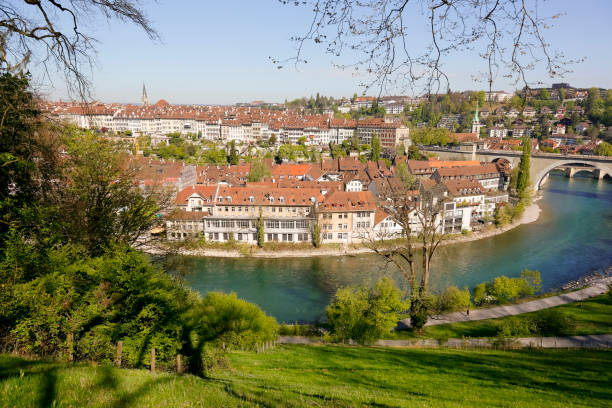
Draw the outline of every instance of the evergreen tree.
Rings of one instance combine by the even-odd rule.
[[[374,132],[372,136],[371,145],[371,155],[370,159],[373,161],[376,161],[380,159],[380,140],[376,133]]]
[[[261,211],[260,210],[259,220],[258,218],[257,227],[257,243],[258,247],[262,248],[264,245],[264,224],[263,215]]]
[[[230,165],[238,165],[239,163],[239,158],[235,144],[235,141],[230,141],[228,161]]]
[[[531,142],[529,137],[525,137],[523,140],[523,153],[519,165],[519,171],[517,181],[517,192],[518,196],[522,199],[525,193],[529,186],[530,172],[530,162],[531,146]]]

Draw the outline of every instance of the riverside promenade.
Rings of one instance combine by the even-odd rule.
[[[532,312],[562,305],[582,300],[608,292],[608,286],[612,281],[612,277],[605,277],[592,282],[589,287],[572,292],[517,304],[481,309],[470,310],[469,315],[465,312],[456,312],[442,315],[428,319],[426,326],[430,326],[450,323],[474,321],[498,318]],[[410,328],[410,323],[409,319],[400,320],[400,324]]]

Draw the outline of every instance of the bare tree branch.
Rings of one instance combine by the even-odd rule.
[[[313,15],[310,25],[304,34],[291,37],[296,46],[296,55],[285,59],[269,57],[280,69],[289,61],[296,66],[307,62],[303,55],[306,45],[312,43],[325,46],[325,52],[334,58],[353,59],[352,63],[335,63],[336,67],[349,70],[364,77],[364,92],[376,87],[380,94],[393,88],[420,90],[430,93],[449,90],[450,83],[444,63],[449,56],[480,49],[487,70],[486,74],[473,76],[475,80],[485,80],[490,90],[499,74],[511,79],[515,84],[521,82],[526,86],[530,86],[528,73],[540,66],[552,77],[561,77],[569,71],[569,66],[582,60],[568,60],[562,53],[555,51],[545,39],[544,32],[559,15],[541,17],[539,0],[316,0],[302,1],[278,0],[283,4],[311,8]],[[413,29],[426,23],[430,38],[417,39],[422,43],[416,46]]]

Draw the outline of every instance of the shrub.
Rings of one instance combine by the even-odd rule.
[[[561,311],[556,309],[547,309],[549,310],[544,310],[538,313],[537,317],[534,322],[538,333],[541,335],[550,336],[565,336],[574,334],[576,324],[574,319]]]
[[[435,312],[439,314],[441,313],[452,312],[463,310],[465,310],[471,306],[470,293],[468,289],[460,290],[455,286],[448,286],[435,300]]]
[[[223,343],[230,347],[253,348],[255,344],[276,339],[278,325],[275,319],[266,315],[263,311],[253,304],[238,298],[235,293],[225,294],[217,292],[210,292],[204,299],[196,318],[201,336],[201,340],[219,345]]]
[[[351,287],[338,289],[331,303],[326,309],[326,314],[335,337],[339,340],[351,339],[363,344],[370,343],[378,339],[395,327],[399,318],[399,313],[407,309],[409,305],[402,300],[402,293],[390,279],[386,278],[378,281],[373,288],[362,287]]]
[[[523,317],[508,317],[510,318],[502,319],[497,325],[497,336],[503,338],[509,338],[529,336],[537,331],[537,327],[531,318]]]

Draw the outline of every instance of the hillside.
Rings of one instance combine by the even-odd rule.
[[[471,351],[416,349],[394,349],[330,346],[320,347],[298,346],[284,346],[262,354],[239,352],[229,354],[229,367],[217,370],[209,379],[160,373],[154,375],[142,370],[121,370],[106,366],[70,365],[30,361],[8,356],[0,357],[0,400],[3,407],[56,406],[129,407],[134,406],[201,407],[263,406],[278,407],[293,406],[298,407],[317,406],[346,407],[367,406],[390,407],[415,406],[440,407],[507,406],[518,407],[607,407],[612,397],[610,368],[612,353],[605,351],[549,351],[531,350],[509,351]]]

